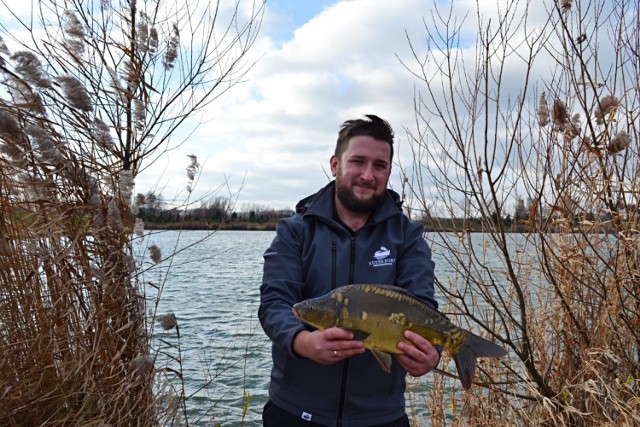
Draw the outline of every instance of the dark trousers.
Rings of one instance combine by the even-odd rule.
[[[313,422],[304,420],[300,417],[292,414],[280,408],[269,401],[265,405],[262,416],[263,422],[263,427],[319,427],[323,425]],[[409,427],[410,425],[407,415],[405,414],[403,418],[390,423],[377,425],[371,427]]]

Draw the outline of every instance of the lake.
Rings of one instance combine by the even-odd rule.
[[[260,327],[257,315],[263,263],[262,255],[276,233],[272,231],[221,231],[213,233],[206,231],[152,231],[134,242],[134,249],[146,269],[140,280],[154,284],[145,286],[149,301],[155,300],[154,285],[161,291],[157,314],[172,312],[177,316],[180,337],[178,354],[175,328],[164,333],[157,324],[154,335],[155,344],[160,350],[155,368],[167,366],[177,370],[180,366],[172,357],[179,358],[182,362],[190,426],[212,426],[218,423],[224,426],[261,426],[261,410],[266,401],[271,363],[270,342]],[[151,265],[146,248],[154,243],[161,249],[163,261],[156,265]],[[454,272],[446,271],[447,265],[434,248],[434,260],[436,264],[436,274],[440,278]],[[246,398],[250,398],[248,410],[243,418],[243,409]],[[418,408],[418,413],[426,416],[425,409]]]
[[[161,249],[163,258],[175,252],[173,259],[166,259],[145,271],[143,279],[162,287],[157,314],[173,312],[178,320],[185,386],[188,403],[190,425],[207,426],[218,424],[226,425],[241,425],[245,394],[251,397],[249,410],[244,419],[244,426],[261,426],[261,409],[267,399],[270,367],[270,342],[260,327],[257,316],[263,259],[262,254],[275,235],[274,231],[222,231],[212,234],[206,231],[170,231],[152,232],[134,244],[135,251],[142,254],[144,248],[154,243]],[[156,325],[155,336],[176,344],[174,329],[164,332]],[[178,351],[165,345],[165,352],[175,356]],[[159,355],[156,369],[168,358]],[[174,362],[167,365],[175,369],[178,365]],[[149,267],[148,254],[145,259],[145,267]],[[154,288],[146,285],[148,293]]]

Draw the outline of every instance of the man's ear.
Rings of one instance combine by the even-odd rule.
[[[333,177],[336,177],[337,172],[338,160],[336,156],[334,155],[332,155],[330,159],[330,163],[331,173]]]

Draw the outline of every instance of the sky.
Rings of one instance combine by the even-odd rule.
[[[293,209],[298,201],[313,193],[330,181],[329,164],[340,126],[344,121],[368,114],[375,114],[389,121],[396,133],[394,162],[389,186],[400,193],[400,169],[408,167],[411,160],[411,148],[406,131],[415,132],[414,98],[426,86],[406,68],[419,68],[413,52],[420,58],[426,57],[428,24],[439,12],[445,20],[451,7],[451,22],[456,26],[462,23],[460,55],[468,63],[474,60],[478,18],[487,22],[490,16],[501,15],[501,2],[489,0],[267,0],[260,32],[250,52],[250,59],[258,59],[242,81],[216,99],[175,133],[170,150],[152,163],[143,164],[143,172],[136,177],[135,193],[153,192],[167,202],[179,207],[187,200],[196,204],[218,197],[232,199],[240,212],[258,208]],[[505,86],[511,85],[516,94],[526,76],[525,70],[507,66]],[[545,5],[533,5],[525,16],[530,29],[546,21]],[[9,5],[12,11],[27,18],[34,3],[14,0],[0,0],[0,5]],[[192,193],[187,192],[189,155],[196,155],[200,166]],[[10,16],[7,8],[0,7],[0,22],[5,23]],[[255,0],[238,0],[245,11]],[[510,33],[506,35],[516,46],[519,35]],[[232,6],[236,0],[219,0]],[[540,75],[548,70],[533,70]],[[188,5],[197,4],[196,0],[189,0]]]
[[[202,166],[192,197],[219,188],[218,196],[234,198],[240,209],[253,206],[293,210],[297,201],[315,192],[328,182],[329,161],[341,122],[368,114],[375,114],[389,121],[396,133],[396,152],[406,145],[403,128],[413,122],[413,100],[415,80],[398,59],[411,60],[406,33],[417,39],[424,38],[423,16],[430,13],[430,3],[423,0],[268,0],[259,38],[254,46],[261,57],[242,83],[233,88],[207,108],[202,121],[181,146],[144,171],[136,180],[136,191],[144,193],[151,189],[162,194],[164,201],[185,198],[187,154],[195,154]]]

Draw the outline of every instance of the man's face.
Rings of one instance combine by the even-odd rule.
[[[346,149],[339,159],[334,155],[330,161],[332,174],[336,179],[336,192],[338,200],[346,209],[356,213],[367,213],[373,211],[378,204],[383,199],[391,170],[391,147],[388,142],[375,139],[368,136],[357,136],[350,139]]]

